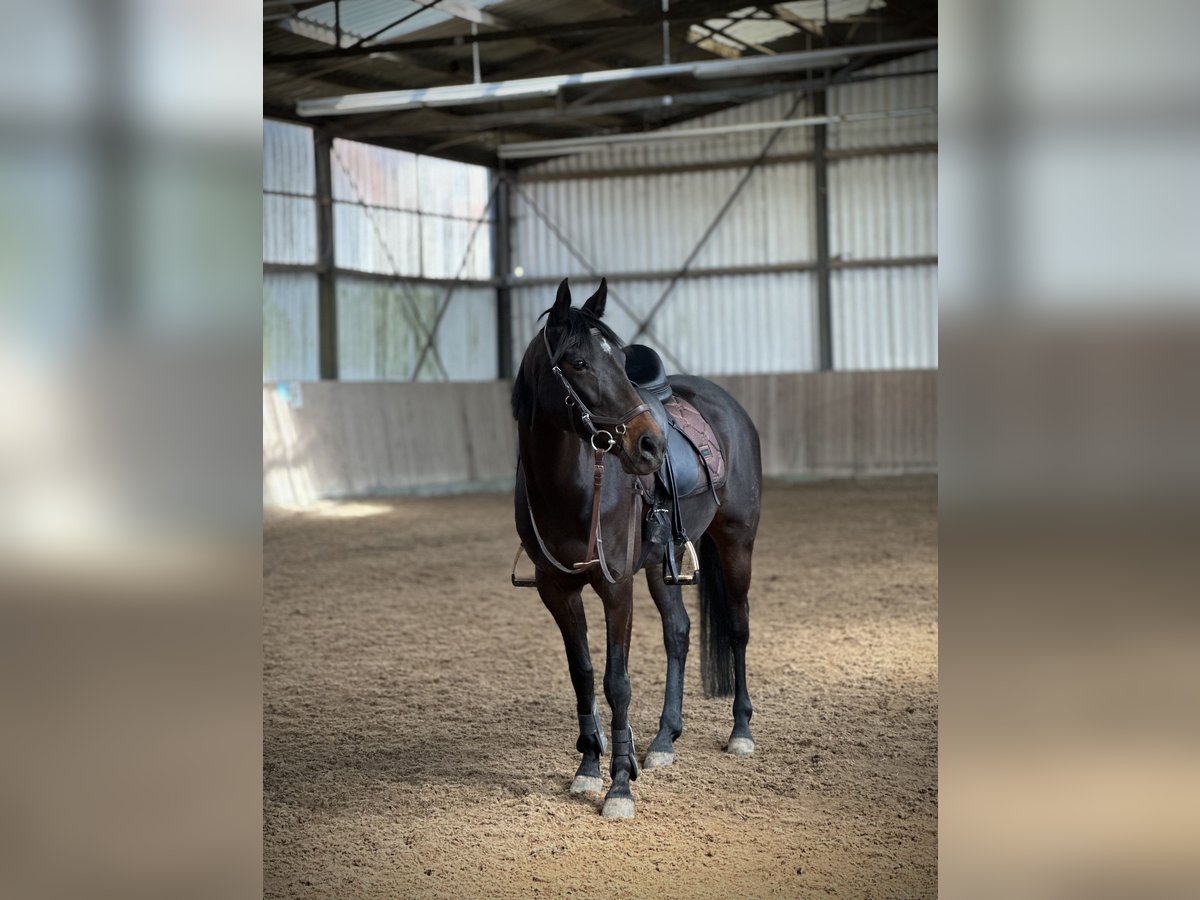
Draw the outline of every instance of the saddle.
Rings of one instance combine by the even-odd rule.
[[[692,403],[674,394],[658,353],[648,346],[633,344],[624,347],[626,372],[667,438],[667,449],[663,464],[655,474],[639,477],[647,507],[643,527],[643,553],[639,568],[657,547],[663,549],[664,580],[669,584],[694,584],[696,580],[696,556],[683,524],[678,501],[709,490],[718,506],[717,488],[725,483],[726,469],[724,455],[711,427]],[[684,550],[690,557],[692,572],[683,576],[678,567],[677,554]]]

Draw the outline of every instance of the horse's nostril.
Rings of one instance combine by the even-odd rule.
[[[656,457],[662,453],[663,443],[661,439],[654,435],[645,432],[639,439],[639,448],[644,455],[651,458]]]

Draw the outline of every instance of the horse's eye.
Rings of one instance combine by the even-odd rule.
[[[572,361],[574,369],[579,370],[583,370],[588,366],[585,360],[581,358],[577,358]]]

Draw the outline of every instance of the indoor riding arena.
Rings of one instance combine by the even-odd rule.
[[[923,0],[825,0],[749,6],[714,1],[264,0],[264,881],[266,897],[898,897],[936,897],[938,756],[937,349],[937,4]],[[650,348],[669,379],[634,369],[632,344]]]

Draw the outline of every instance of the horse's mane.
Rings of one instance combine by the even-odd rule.
[[[623,346],[623,342],[609,326],[586,309],[571,307],[567,312],[563,335],[557,339],[566,342],[563,347],[569,347],[581,341],[593,330],[610,343],[618,347]],[[536,399],[533,394],[535,388],[533,380],[525,374],[525,363],[531,355],[527,352],[514,380],[511,402],[513,418],[520,419],[523,409],[532,410],[536,403]],[[552,311],[548,309],[537,318],[544,318]]]

